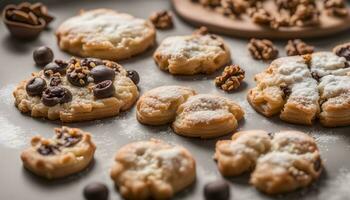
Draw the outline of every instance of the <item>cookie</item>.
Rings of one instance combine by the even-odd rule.
[[[209,34],[203,34],[195,33],[195,34],[184,36],[174,36],[164,39],[153,55],[155,61],[161,70],[167,71],[172,74],[185,75],[191,75],[201,73],[210,74],[226,64],[230,62],[230,51],[223,39],[215,35]]]
[[[93,142],[90,134],[79,129],[66,127],[56,128],[54,137],[50,139],[43,138],[42,136],[36,136],[31,139],[31,147],[27,148],[21,153],[21,157],[24,167],[35,174],[50,179],[61,178],[81,171],[89,165],[93,159],[95,150],[96,148]]]
[[[83,57],[94,57],[103,59],[114,60],[126,59],[132,56],[143,52],[155,43],[156,31],[151,22],[141,19],[136,18],[128,14],[115,12],[115,11],[107,9],[94,9],[96,10],[84,11],[77,16],[71,18],[62,23],[56,31],[56,35],[60,49],[69,53]]]
[[[244,115],[243,109],[237,104],[231,100],[220,96],[205,94],[200,94],[188,98],[186,102],[180,105],[177,111],[177,115],[175,120],[172,126],[175,133],[185,136],[190,137],[211,138],[216,137],[227,134],[235,130],[238,125],[238,121],[242,119]]]
[[[345,126],[350,125],[350,111],[348,102],[350,101],[348,98],[350,91],[348,84],[344,84],[343,80],[347,80],[350,76],[350,71],[349,64],[344,57],[341,57],[331,52],[319,52],[302,56],[295,56],[280,58],[273,61],[265,71],[256,75],[255,79],[257,86],[249,91],[247,98],[252,107],[260,113],[268,117],[279,114],[281,119],[288,122],[299,124],[312,125],[316,118],[321,118],[321,123],[325,126]],[[332,81],[332,84],[327,87],[327,93],[335,94],[332,96],[324,95],[323,86],[327,82],[331,79],[336,81]],[[333,99],[331,107],[327,101],[332,98],[343,99],[342,103]],[[333,110],[328,108],[333,107]]]
[[[37,73],[33,73],[31,78],[23,81],[18,85],[13,93],[15,100],[15,104],[20,111],[24,113],[28,113],[33,117],[43,117],[52,120],[60,120],[64,122],[69,122],[84,121],[104,118],[118,115],[119,112],[127,110],[136,102],[139,93],[137,87],[130,78],[127,77],[127,73],[122,66],[114,62],[90,58],[82,59],[72,58],[67,62],[57,60],[45,66],[43,70]]]
[[[191,96],[195,95],[197,93],[192,89],[187,87],[177,86],[163,86],[151,90],[147,92],[141,96],[137,103],[137,117],[138,121],[144,124],[153,125],[160,125],[164,124],[169,123],[175,120],[176,112],[179,105],[183,103]]]
[[[252,171],[250,179],[250,183],[262,192],[269,194],[278,194],[293,191],[300,188],[308,186],[319,178],[323,168],[321,157],[315,140],[311,137],[304,133],[296,131],[282,131],[275,134],[257,130],[236,132],[231,140],[221,141],[217,142],[214,158],[217,161],[220,172],[225,176],[236,176],[246,172]]]
[[[115,157],[115,161],[111,170],[111,177],[118,188],[122,196],[126,199],[136,200],[151,199],[169,199],[177,192],[185,188],[194,182],[196,175],[196,171],[195,162],[191,154],[183,147],[170,145],[160,140],[152,139],[148,141],[141,141],[128,144],[119,149]]]

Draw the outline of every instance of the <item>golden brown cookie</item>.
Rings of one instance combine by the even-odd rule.
[[[172,146],[160,140],[150,139],[152,140],[131,143],[126,145],[119,149],[115,157],[115,162],[111,170],[111,177],[118,188],[122,196],[126,199],[134,200],[153,199],[169,199],[177,192],[185,188],[194,182],[196,175],[196,171],[195,162],[191,154],[184,148],[180,146]]]
[[[95,145],[92,141],[90,134],[79,129],[66,127],[64,127],[55,129],[55,135],[52,139],[48,139],[38,136],[33,137],[31,141],[31,146],[22,152],[21,157],[24,167],[36,174],[50,179],[64,177],[81,171],[89,165],[93,159],[95,150],[96,149]]]
[[[73,54],[85,57],[93,57],[111,60],[117,60],[124,59],[143,52],[155,43],[156,32],[151,22],[141,19],[136,18],[128,14],[123,13],[119,13],[109,9],[94,9],[96,10],[84,11],[78,15],[67,20],[60,25],[56,32],[59,47],[63,50]]]

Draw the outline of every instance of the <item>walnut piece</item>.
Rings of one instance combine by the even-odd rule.
[[[319,10],[318,10],[314,1],[309,1],[304,0],[305,2],[297,5],[295,12],[291,15],[291,24],[295,26],[310,26],[315,25],[319,23]]]
[[[271,41],[270,40],[262,39],[263,40],[256,39],[252,38],[254,39],[251,39],[248,45],[248,49],[251,54],[253,58],[260,60],[271,60],[277,57],[278,53],[278,51]]]
[[[285,48],[286,52],[287,55],[290,56],[300,55],[309,54],[314,52],[314,47],[306,44],[306,43],[299,39],[295,39],[293,40],[289,40]]]
[[[262,25],[270,25],[274,18],[273,17],[266,9],[262,8],[250,8],[248,12],[249,15],[254,23]]]
[[[162,11],[154,12],[149,18],[152,23],[153,23],[156,28],[161,29],[168,29],[173,27],[172,15],[171,14],[169,11],[164,11],[166,10]]]
[[[225,15],[226,16],[238,16],[244,13],[248,7],[250,5],[244,0],[221,0],[220,5],[220,7],[216,10],[219,12]]]
[[[197,35],[204,35],[209,34],[208,28],[204,26],[201,26],[201,27],[195,30],[192,34]]]
[[[221,0],[199,0],[199,3],[203,5],[204,6],[215,7],[220,6]]]
[[[324,8],[327,14],[331,16],[344,17],[348,15],[348,10],[346,6],[346,2],[343,0],[324,0],[323,3]]]
[[[217,86],[223,90],[229,92],[234,90],[238,88],[241,84],[245,77],[245,71],[242,69],[237,65],[230,65],[226,67],[225,68],[222,74],[222,75],[215,78],[215,82],[216,86]]]

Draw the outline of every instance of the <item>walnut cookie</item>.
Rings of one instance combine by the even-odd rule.
[[[260,130],[252,130],[234,133],[231,140],[218,141],[216,145],[216,150],[214,158],[217,162],[219,170],[223,176],[236,176],[246,172],[252,172],[250,179],[250,183],[260,190],[268,194],[276,194],[288,192],[307,186],[318,179],[323,169],[323,165],[317,145],[314,139],[303,132],[293,131],[283,131],[275,133],[270,133]]]
[[[33,117],[43,117],[52,120],[60,120],[64,122],[71,122],[92,120],[115,116],[121,111],[128,110],[136,101],[139,94],[138,89],[131,79],[127,77],[127,73],[123,67],[116,63],[110,61],[91,58],[80,59],[72,58],[67,62],[56,60],[51,63],[47,64],[43,70],[37,73],[33,73],[31,78],[23,81],[18,85],[13,93],[15,100],[15,104],[20,111],[24,113],[29,113]]]
[[[210,74],[231,61],[229,48],[221,37],[214,35],[201,32],[201,33],[196,32],[191,35],[183,36],[175,36],[169,37],[163,40],[155,52],[153,57],[160,69],[167,71],[172,74],[179,75],[190,75],[202,73]]]
[[[172,146],[160,140],[152,139],[148,141],[141,141],[128,144],[119,149],[115,157],[115,162],[111,170],[111,177],[118,188],[122,196],[126,199],[134,200],[153,199],[169,199],[177,192],[187,187],[195,181],[196,171],[195,161],[189,151],[180,146]]]
[[[93,159],[95,150],[96,149],[95,145],[92,141],[90,134],[79,129],[66,127],[64,127],[55,129],[55,135],[52,139],[48,139],[38,136],[33,137],[31,141],[31,146],[22,152],[21,157],[24,167],[38,175],[50,179],[65,177],[83,170],[90,164]]]
[[[265,71],[256,75],[255,79],[257,86],[249,91],[248,96],[248,100],[254,109],[266,116],[270,116],[280,114],[280,118],[285,121],[292,123],[311,125],[316,118],[320,119],[321,124],[327,127],[346,126],[350,125],[350,84],[347,83],[350,81],[350,72],[349,63],[346,59],[331,52],[316,52],[318,53],[309,54],[302,56],[295,56],[280,58],[273,61]]]
[[[103,59],[114,60],[126,59],[132,56],[143,52],[155,43],[156,32],[154,26],[148,21],[136,18],[128,14],[115,12],[115,11],[107,9],[94,9],[96,10],[84,11],[79,15],[71,18],[62,23],[56,32],[59,47],[63,50],[73,54],[85,57],[94,57]]]
[[[171,123],[174,131],[177,134],[189,137],[210,138],[217,137],[231,132],[238,127],[238,121],[242,119],[244,115],[243,109],[237,104],[231,100],[220,96],[205,94],[198,94],[191,88],[180,86],[163,86],[151,90],[147,92],[141,97],[137,103],[137,118],[140,123],[151,125],[161,125]]]

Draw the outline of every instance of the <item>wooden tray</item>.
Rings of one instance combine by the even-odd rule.
[[[253,37],[258,38],[285,39],[292,38],[311,38],[331,35],[348,29],[350,28],[350,15],[343,18],[332,17],[328,16],[323,12],[321,13],[320,18],[321,23],[317,26],[307,27],[282,27],[277,30],[255,24],[251,20],[248,15],[242,15],[241,19],[233,19],[226,17],[221,14],[214,11],[209,8],[204,7],[198,3],[195,3],[190,0],[172,0],[173,7],[178,15],[187,22],[195,26],[207,26],[210,32],[224,34],[238,37],[249,38]],[[267,10],[276,10],[272,1],[269,1],[264,5]],[[317,2],[321,4],[321,1]]]

